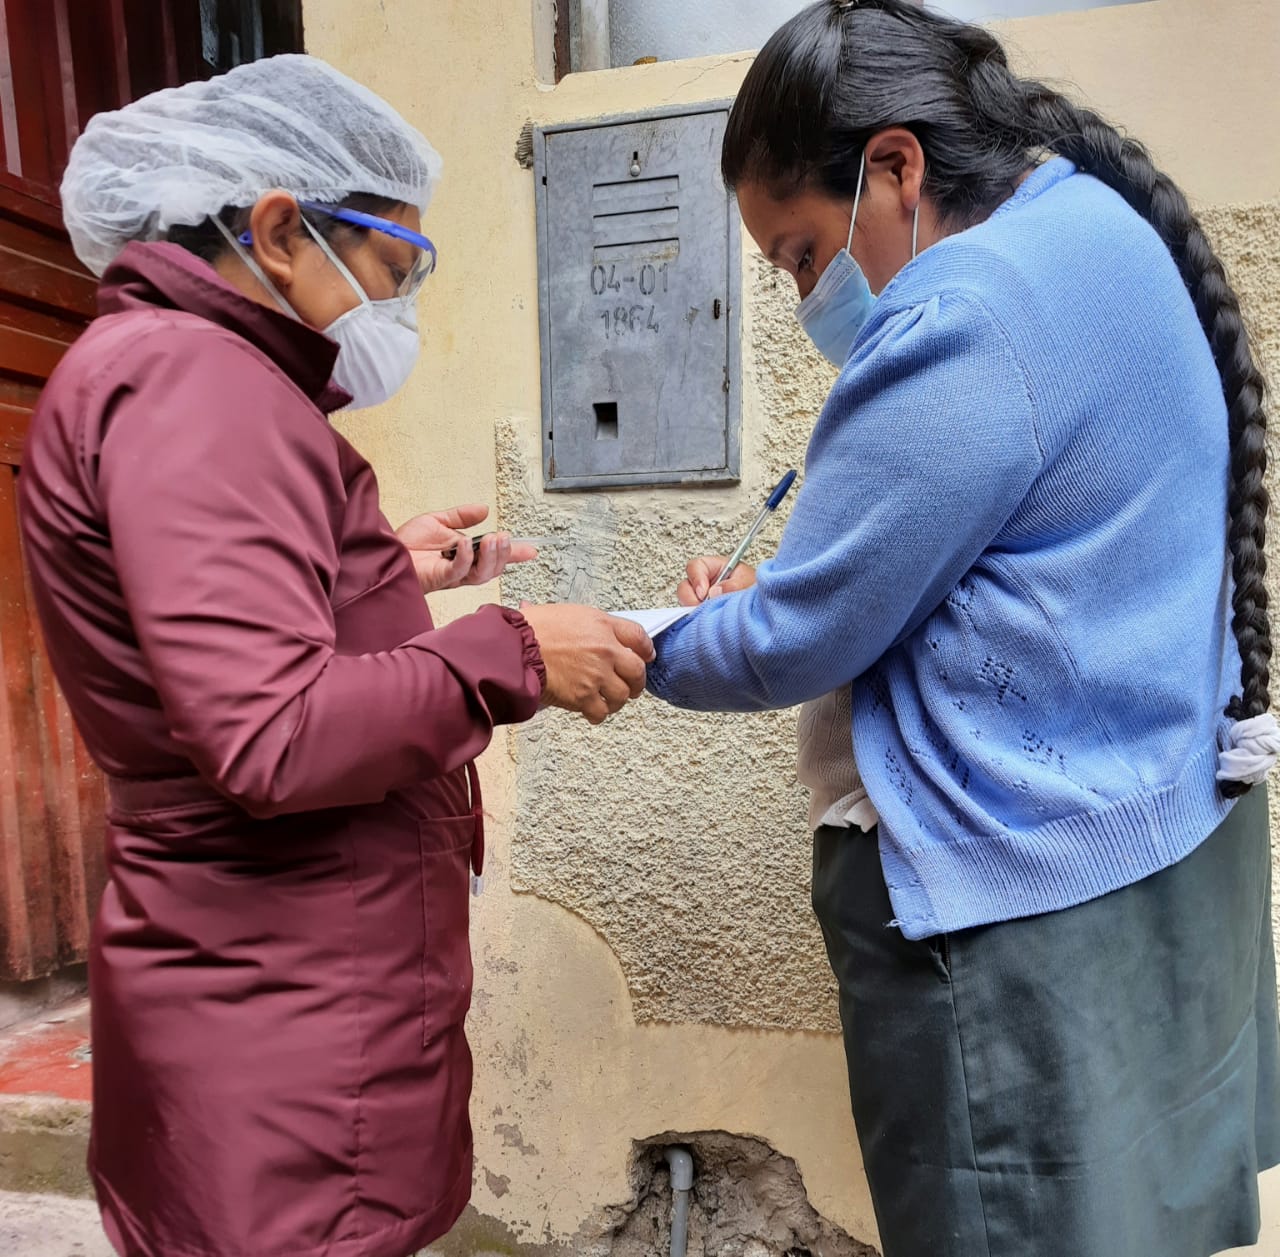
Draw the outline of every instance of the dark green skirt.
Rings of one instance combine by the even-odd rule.
[[[813,897],[839,987],[854,1116],[886,1257],[1200,1257],[1256,1242],[1259,1223],[1257,1172],[1280,1161],[1280,1045],[1270,911],[1270,863],[1265,789],[1258,787],[1237,804],[1221,827],[1184,861],[1126,889],[1065,911],[912,943],[887,924],[893,918],[874,835],[824,827],[815,836]]]

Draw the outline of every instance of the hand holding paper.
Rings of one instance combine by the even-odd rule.
[[[645,665],[655,657],[650,637],[634,623],[623,623],[594,608],[566,604],[540,605],[522,604],[521,610],[537,639],[547,675],[543,703],[583,714],[591,724],[599,724],[645,691]]]

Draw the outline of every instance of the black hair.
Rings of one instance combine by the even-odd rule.
[[[165,238],[169,242],[177,244],[209,263],[213,263],[230,250],[228,243],[211,218],[196,226],[179,226],[171,228]],[[303,215],[320,236],[330,242],[351,236],[364,237],[370,229],[342,221],[329,215],[303,210]],[[382,217],[403,208],[402,203],[389,198],[361,193],[351,195],[337,203],[337,207],[353,210]],[[237,238],[248,229],[252,208],[227,207],[215,215]]]
[[[758,55],[733,106],[723,146],[722,171],[728,187],[756,181],[778,197],[809,187],[852,201],[861,155],[874,133],[897,125],[913,132],[926,157],[925,191],[943,220],[961,229],[981,220],[1010,195],[1018,179],[1047,154],[1062,155],[1115,190],[1156,229],[1179,267],[1218,366],[1228,410],[1230,451],[1228,540],[1233,572],[1232,625],[1241,658],[1241,693],[1231,699],[1225,714],[1238,721],[1268,710],[1271,645],[1264,547],[1267,515],[1264,378],[1253,357],[1239,299],[1184,193],[1153,161],[1145,146],[1123,134],[1098,115],[1042,83],[1014,75],[999,41],[985,29],[932,12],[911,0],[818,0],[780,28]],[[1249,790],[1246,783],[1225,782],[1221,791],[1231,798]]]

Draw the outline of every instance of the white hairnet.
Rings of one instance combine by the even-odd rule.
[[[63,212],[77,255],[98,276],[130,241],[159,239],[174,225],[196,226],[226,207],[245,208],[273,189],[282,189],[304,199],[333,203],[357,192],[385,197],[425,210],[441,169],[441,159],[425,138],[381,98],[320,60],[302,55],[284,55],[249,63],[213,79],[155,93],[116,111],[94,116],[73,149],[62,187]]]

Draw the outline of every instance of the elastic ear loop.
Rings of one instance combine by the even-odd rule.
[[[857,213],[864,184],[865,162],[865,149],[860,160],[859,175],[854,204],[846,247],[846,252],[851,253],[851,248]],[[918,257],[918,236],[921,202],[918,200],[913,219],[912,242],[912,261]]]
[[[313,239],[343,276],[358,296],[362,305],[371,306],[372,302],[367,293],[344,262],[340,259],[324,238],[312,225],[303,213],[301,217],[304,226]]]
[[[372,308],[375,304],[350,270],[322,236],[303,215],[301,220],[317,244],[347,281],[359,298],[362,305]],[[414,303],[401,297],[396,297],[380,304],[397,303],[400,309],[400,316],[396,321],[417,331],[418,327]]]
[[[851,253],[851,247],[857,213],[863,188],[865,168],[865,148],[860,159],[859,174],[846,248],[846,252]]]
[[[240,259],[274,299],[283,312],[295,320],[301,322],[301,318],[279,291],[253,256],[222,221],[215,215],[211,220]]]

